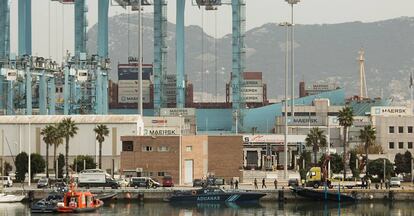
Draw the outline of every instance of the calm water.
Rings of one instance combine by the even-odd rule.
[[[281,204],[269,202],[265,202],[258,204],[246,206],[241,206],[225,204],[212,204],[196,205],[174,206],[167,203],[149,203],[141,204],[135,203],[115,202],[106,205],[97,212],[86,214],[76,214],[79,215],[126,215],[159,216],[211,216],[215,215],[226,216],[244,216],[251,215],[255,216],[286,215],[347,215],[414,215],[414,209],[410,202],[381,202],[371,203],[343,204],[339,205],[335,203],[326,205],[318,202],[306,202]],[[30,215],[30,210],[27,204],[0,204],[0,216],[11,216]],[[42,215],[40,214],[31,214],[34,215]]]

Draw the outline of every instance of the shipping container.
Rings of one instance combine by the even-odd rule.
[[[241,89],[242,95],[263,95],[263,87],[242,87]]]
[[[243,78],[246,80],[262,80],[262,72],[244,72],[243,74]]]
[[[263,85],[263,81],[261,80],[244,80],[244,86],[251,87],[249,86],[254,87],[262,87]]]
[[[118,67],[118,80],[138,80],[138,65],[136,64],[119,64]],[[142,71],[142,79],[144,80],[148,80],[150,79],[152,74],[153,74],[153,70],[152,65],[145,65],[144,63]]]

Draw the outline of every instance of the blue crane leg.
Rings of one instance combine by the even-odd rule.
[[[185,73],[185,69],[184,67],[185,63],[184,59],[185,55],[185,47],[184,43],[185,39],[184,25],[185,5],[185,0],[177,0],[176,25],[176,67],[177,71],[176,88],[177,89],[176,104],[177,108],[184,108],[185,102],[185,83],[184,79]]]
[[[56,105],[56,91],[55,82],[55,78],[50,78],[49,83],[49,89],[48,93],[49,97],[49,115],[55,115]]]
[[[46,80],[45,71],[42,71],[42,73],[39,78],[39,107],[40,115],[46,115],[47,113],[47,85]]]

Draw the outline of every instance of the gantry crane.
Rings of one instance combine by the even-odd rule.
[[[241,95],[241,90],[244,84],[243,73],[245,69],[245,27],[246,23],[245,10],[246,4],[245,0],[195,0],[196,5],[200,7],[205,7],[206,10],[216,10],[218,6],[225,5],[232,5],[232,71],[231,76],[232,98],[233,120],[233,125],[232,129],[234,132],[243,131],[243,111],[245,107],[245,104]],[[179,12],[177,8],[177,26],[179,25],[184,28],[183,20],[178,23],[178,14]],[[183,40],[182,38],[176,40]],[[184,13],[181,10],[180,13]],[[185,1],[183,0],[177,0],[180,1]],[[177,6],[178,8],[178,1]],[[177,35],[178,38],[178,32]]]

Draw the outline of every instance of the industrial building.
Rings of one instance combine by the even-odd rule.
[[[234,177],[240,178],[242,169],[241,164],[243,164],[243,147],[242,136],[238,135],[222,136],[193,135],[189,136],[125,136],[121,137],[122,142],[121,163],[121,171],[126,176],[149,176],[159,179],[166,175],[172,176],[175,184],[179,184],[192,185],[193,179],[201,179],[211,175],[225,178],[227,180]]]

